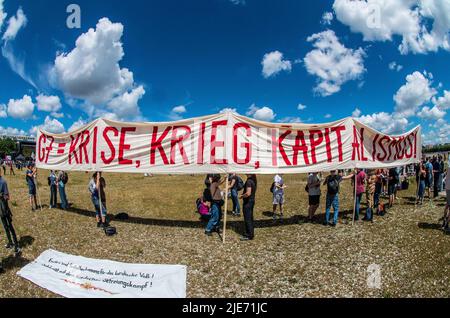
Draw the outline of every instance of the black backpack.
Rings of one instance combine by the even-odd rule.
[[[270,192],[273,193],[275,188],[275,182],[273,182],[270,188]]]
[[[244,189],[245,184],[241,177],[237,176],[236,179],[236,187],[237,191],[240,191]]]
[[[108,236],[113,236],[117,234],[117,231],[115,227],[107,226],[109,227],[104,228],[105,235]]]
[[[68,174],[65,172],[63,172],[62,179],[63,184],[67,184],[68,182],[68,178],[69,180]]]
[[[339,187],[339,182],[337,178],[337,176],[331,176],[328,178],[327,185],[327,190],[329,194],[333,195],[338,194],[340,186]]]

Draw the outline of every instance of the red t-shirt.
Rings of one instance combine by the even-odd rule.
[[[361,171],[357,174],[356,179],[356,191],[357,195],[358,195],[365,192],[365,184],[364,182],[366,178],[366,175],[364,171]]]

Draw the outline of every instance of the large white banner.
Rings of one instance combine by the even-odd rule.
[[[384,168],[405,165],[418,162],[422,155],[422,143],[420,126],[402,135],[392,136],[381,133],[351,118],[324,124],[278,124],[259,121],[232,113],[226,113],[167,123],[128,123],[99,119],[73,132],[61,135],[51,134],[41,130],[37,134],[36,159],[37,167],[55,170],[78,171],[96,171],[165,174],[184,174],[223,173],[230,172],[263,174],[286,173],[302,173],[340,169],[363,168]]]
[[[163,265],[129,264],[106,260],[93,259],[71,255],[48,249],[35,260],[23,268],[16,274],[46,289],[62,296],[72,298],[186,298],[186,266],[178,265]]]

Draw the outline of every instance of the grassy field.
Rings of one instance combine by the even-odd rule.
[[[118,236],[107,237],[97,228],[87,187],[89,174],[72,172],[67,189],[68,200],[73,204],[70,211],[48,210],[49,196],[46,170],[39,175],[41,199],[45,209],[34,213],[30,211],[24,172],[16,172],[16,176],[6,176],[12,196],[11,206],[14,216],[14,224],[23,248],[23,254],[17,258],[1,247],[0,254],[6,273],[0,276],[0,297],[55,297],[57,296],[17,276],[18,270],[50,248],[66,253],[125,262],[159,264],[182,264],[188,266],[187,297],[450,297],[450,237],[443,234],[440,227],[445,202],[443,198],[414,208],[414,183],[411,190],[399,192],[400,202],[384,217],[376,217],[373,224],[361,222],[351,225],[353,197],[350,182],[345,183],[342,189],[340,223],[335,229],[321,225],[324,215],[324,196],[318,212],[317,223],[302,223],[307,213],[307,194],[305,190],[305,176],[285,176],[287,201],[284,221],[273,221],[271,212],[270,176],[260,177],[255,210],[256,238],[251,242],[240,242],[239,238],[243,225],[243,219],[228,216],[227,244],[222,244],[219,236],[207,237],[195,211],[194,202],[203,189],[203,176],[183,176],[145,177],[141,175],[106,174],[108,209],[111,214],[126,212],[131,216],[127,221],[112,220],[112,225],[118,228]],[[367,284],[367,268],[371,264],[381,265],[382,289],[368,289]],[[3,248],[5,241],[3,229],[0,234]]]

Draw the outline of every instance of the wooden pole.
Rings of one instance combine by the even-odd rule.
[[[103,210],[102,202],[101,191],[101,177],[100,172],[96,172],[98,173],[98,177],[97,175],[99,181],[98,188],[97,190],[99,195],[99,199],[100,215],[100,220],[102,220]],[[106,217],[105,220],[106,222]]]
[[[36,172],[36,175],[34,177],[35,181],[36,191],[39,202],[41,213],[42,211],[42,204],[39,192],[38,183],[37,174]],[[37,170],[35,171],[37,172]]]
[[[357,187],[357,178],[356,169],[354,172],[354,198],[353,213],[352,226],[353,226],[355,222],[356,208],[356,199],[357,193],[356,195]]]
[[[226,238],[226,230],[228,206],[228,200],[229,182],[229,175],[227,172],[226,183],[225,198],[224,217],[223,234],[222,238],[223,240],[223,244],[225,244]]]

